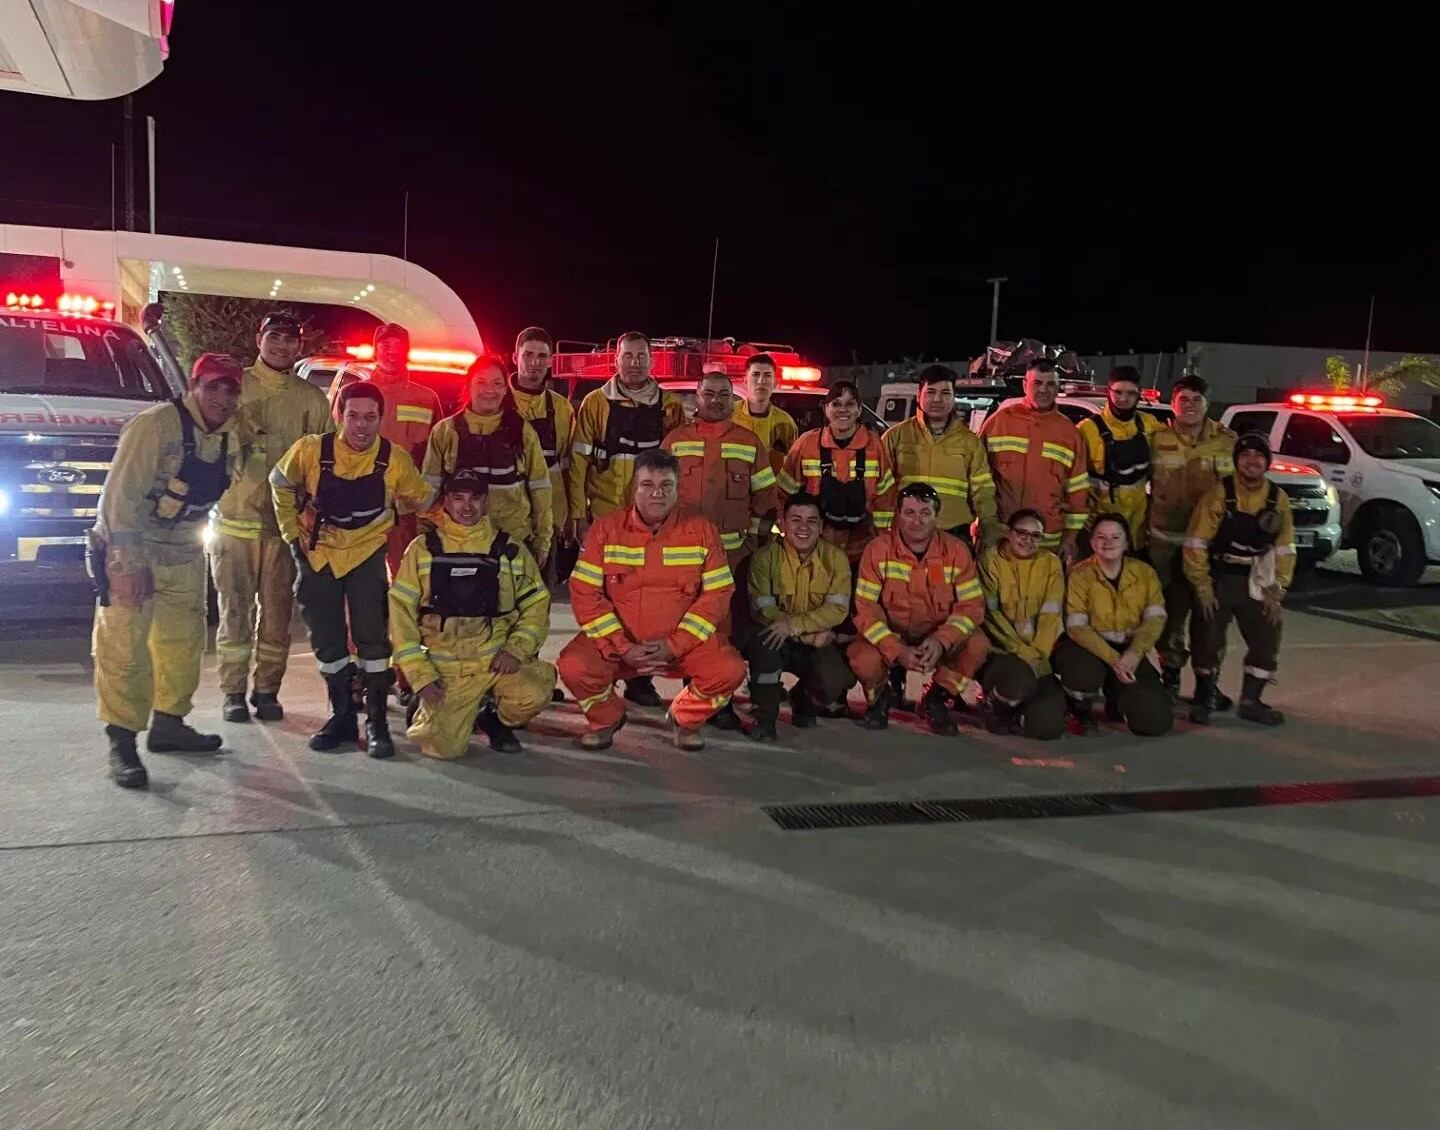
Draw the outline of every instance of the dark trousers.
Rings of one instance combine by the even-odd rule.
[[[1042,740],[1052,740],[1061,736],[1065,723],[1065,694],[1053,675],[1038,676],[1028,662],[1014,655],[993,651],[978,675],[986,698],[1018,712],[1022,730],[1025,736]]]
[[[1066,693],[1073,699],[1088,702],[1103,693],[1107,701],[1114,703],[1132,731],[1137,734],[1156,735],[1168,732],[1173,725],[1173,704],[1156,668],[1146,658],[1136,667],[1134,684],[1121,684],[1105,661],[1068,638],[1063,638],[1057,647],[1053,660],[1055,671]]]
[[[960,538],[973,553],[974,547],[970,524],[961,525],[953,527],[946,531],[953,536]]]
[[[1197,615],[1193,635],[1194,652],[1192,659],[1197,674],[1217,674],[1222,662],[1228,628],[1233,617],[1247,646],[1244,664],[1245,673],[1269,680],[1276,674],[1282,631],[1281,625],[1270,622],[1264,615],[1264,604],[1249,596],[1249,572],[1225,572],[1222,564],[1212,578],[1219,609],[1210,617]]]
[[[1187,634],[1193,641],[1199,618],[1195,611],[1194,591],[1183,572],[1181,546],[1156,542],[1150,546],[1147,555],[1160,580],[1166,612],[1166,624],[1156,648],[1166,669],[1182,670],[1191,657],[1187,645]]]
[[[388,583],[386,550],[383,546],[358,566],[338,579],[328,565],[316,572],[307,561],[301,563],[296,582],[296,595],[314,654],[321,671],[326,674],[340,671],[348,664],[352,639],[363,670],[371,674],[388,671],[391,648],[388,636]]]
[[[799,691],[813,704],[827,704],[842,698],[855,682],[855,677],[845,659],[843,650],[835,644],[817,648],[792,640],[784,641],[779,648],[769,647],[762,638],[763,624],[751,624],[742,653],[748,662],[752,705],[758,720],[773,721],[777,718],[782,695],[781,675],[786,671],[797,675]]]

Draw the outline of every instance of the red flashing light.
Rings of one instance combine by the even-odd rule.
[[[1151,403],[1156,403],[1160,401],[1161,397],[1159,390],[1155,388],[1142,388],[1140,391],[1140,398],[1144,401]]]
[[[46,304],[40,295],[9,292],[6,297],[6,308],[31,309],[40,309]]]
[[[52,309],[69,316],[97,316],[112,319],[115,309],[115,302],[102,301],[92,295],[63,294],[53,303],[47,302],[41,295],[10,292],[6,296],[5,306],[10,309],[33,310]]]
[[[822,382],[822,373],[819,368],[811,366],[781,366],[780,373],[780,382],[787,384],[812,384]]]
[[[1270,471],[1286,474],[1319,476],[1319,471],[1312,467],[1278,460],[1271,460]]]
[[[411,364],[445,369],[451,368],[464,372],[478,357],[473,351],[430,348],[413,348],[409,351],[408,360]],[[345,352],[355,359],[368,362],[373,360],[375,355],[374,346],[370,344],[346,346]]]
[[[1296,393],[1289,397],[1289,402],[1295,406],[1324,410],[1374,409],[1383,406],[1383,398],[1375,395],[1308,394]]]

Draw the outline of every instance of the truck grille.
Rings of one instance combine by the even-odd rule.
[[[0,437],[0,484],[11,500],[6,522],[7,537],[14,539],[12,553],[21,560],[49,559],[61,554],[70,557],[96,519],[100,495],[114,456],[117,440],[112,436],[43,436],[33,435]]]
[[[1287,485],[1283,488],[1291,501],[1293,518],[1296,528],[1324,526],[1329,514],[1329,506],[1324,485],[1316,484],[1295,485]]]

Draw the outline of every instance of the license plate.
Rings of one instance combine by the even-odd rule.
[[[1296,531],[1295,538],[1295,543],[1298,548],[1309,548],[1313,547],[1315,539],[1314,533],[1310,531]]]

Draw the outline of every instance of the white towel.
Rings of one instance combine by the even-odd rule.
[[[1252,563],[1249,580],[1249,593],[1252,599],[1262,602],[1266,597],[1266,590],[1273,588],[1277,584],[1276,569],[1276,553],[1273,546]]]

